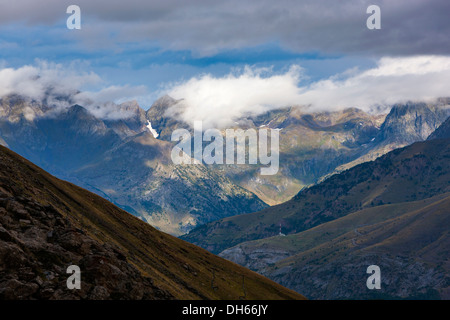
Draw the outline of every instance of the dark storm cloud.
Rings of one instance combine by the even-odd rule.
[[[213,55],[221,51],[255,46],[266,43],[276,43],[285,49],[297,52],[322,52],[327,53],[389,55],[442,54],[450,54],[450,20],[448,16],[450,9],[450,0],[419,1],[415,0],[377,1],[373,0],[345,1],[328,0],[324,1],[265,0],[255,1],[232,0],[224,1],[198,0],[156,1],[79,0],[75,2],[81,7],[83,28],[81,35],[85,45],[95,47],[96,39],[112,37],[115,43],[130,42],[151,41],[164,49],[179,50],[190,50],[201,56]],[[29,25],[44,24],[51,26],[66,19],[65,8],[74,1],[47,0],[43,1],[27,0],[2,1],[0,9],[0,21],[3,25],[21,21]],[[373,3],[381,7],[381,30],[370,30],[366,29],[367,7]]]

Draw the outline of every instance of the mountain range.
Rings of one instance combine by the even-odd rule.
[[[0,99],[0,142],[58,177],[90,190],[157,228],[200,246],[227,259],[247,267],[313,299],[370,298],[446,298],[448,294],[448,251],[447,212],[450,180],[448,175],[449,141],[449,99],[439,99],[432,103],[410,102],[393,106],[388,114],[370,114],[354,108],[331,112],[307,112],[303,106],[293,106],[242,119],[236,123],[236,128],[271,128],[280,131],[280,170],[276,176],[259,175],[260,165],[173,165],[170,154],[175,142],[171,141],[171,133],[178,128],[192,129],[188,124],[169,116],[168,110],[179,102],[166,95],[159,99],[146,112],[134,101],[99,107],[72,105],[64,107],[26,100],[17,95]],[[3,204],[6,212],[12,211],[17,222],[4,215],[2,235],[8,249],[13,244],[19,245],[18,266],[27,259],[21,252],[33,251],[26,267],[29,278],[23,279],[17,274],[9,274],[4,280],[9,291],[3,291],[4,297],[13,297],[16,291],[26,297],[41,295],[41,280],[48,277],[62,281],[62,271],[58,254],[67,249],[64,262],[75,259],[88,268],[89,263],[82,260],[82,254],[108,256],[127,277],[150,286],[151,290],[141,288],[136,296],[118,293],[104,282],[99,285],[94,278],[81,298],[102,298],[122,295],[126,298],[191,297],[225,298],[198,289],[176,292],[170,289],[170,279],[181,278],[178,283],[188,283],[184,274],[171,275],[156,285],[144,279],[148,273],[158,279],[160,271],[146,271],[150,262],[135,250],[135,241],[123,243],[128,236],[115,237],[141,230],[140,222],[119,209],[103,210],[88,201],[101,199],[53,177],[39,180],[43,173],[15,154],[2,148],[6,165],[16,161],[26,167],[5,168]],[[383,291],[368,292],[364,281],[366,266],[377,263],[384,270]],[[54,218],[62,225],[56,246],[49,245],[44,232],[52,232]],[[61,193],[72,196],[83,212],[95,209],[86,219],[67,201],[59,202]],[[149,227],[151,231],[138,231],[139,242],[152,241],[159,232]],[[39,194],[49,181],[58,188],[57,194]],[[170,244],[165,250],[173,257],[169,249],[186,244],[164,234]],[[46,297],[64,297],[53,283]],[[124,256],[141,274],[126,264],[113,260]],[[163,266],[172,269],[176,263],[159,259]],[[105,248],[90,244],[89,251],[83,243],[92,243],[91,237]],[[38,245],[31,240],[37,236],[47,240]],[[29,182],[22,173],[34,168]],[[23,185],[33,193],[22,198]],[[46,227],[49,205],[52,224]],[[111,208],[105,199],[100,208]],[[106,232],[103,228],[104,221],[110,221]],[[117,286],[131,286],[118,280]],[[67,221],[58,220],[58,211]],[[61,97],[67,106],[71,99]],[[12,180],[20,190],[10,187]],[[46,264],[47,254],[53,265]],[[118,245],[112,249],[106,243]]]
[[[163,231],[179,236],[203,224],[238,214],[254,212],[289,200],[302,189],[321,181],[330,175],[375,158],[398,147],[422,140],[437,127],[450,113],[447,99],[441,99],[433,103],[409,103],[393,106],[389,114],[369,114],[355,108],[332,112],[307,112],[302,106],[294,106],[239,120],[238,127],[255,129],[264,128],[278,129],[280,133],[280,168],[278,174],[271,176],[262,176],[259,172],[259,165],[174,165],[171,161],[170,152],[176,142],[171,142],[171,133],[178,128],[191,129],[188,124],[169,116],[167,111],[178,102],[168,96],[161,97],[146,112],[134,101],[119,104],[111,104],[107,107],[86,107],[75,105],[64,107],[49,105],[45,102],[30,101],[15,95],[1,98],[0,103],[0,143],[6,146],[60,178],[67,180],[98,194]],[[61,97],[61,101],[71,105],[71,97]]]
[[[252,193],[234,184],[226,177],[203,165],[189,166],[176,166],[171,162],[170,153],[174,143],[156,139],[148,129],[145,112],[134,103],[114,105],[116,113],[125,113],[128,118],[102,120],[82,106],[74,105],[66,109],[49,114],[48,107],[39,103],[29,103],[18,97],[12,97],[1,101],[0,135],[6,146],[59,177],[73,182],[98,194],[165,231],[174,234],[184,233],[193,226],[238,213],[256,211],[268,206]],[[33,110],[33,118],[25,118],[30,112],[25,110]]]
[[[424,141],[394,150],[372,161],[363,163],[328,178],[318,184],[303,190],[287,202],[255,213],[230,217],[200,227],[182,237],[230,260],[255,270],[287,287],[303,293],[311,299],[448,299],[450,291],[449,244],[450,172],[448,164],[450,157],[450,117]],[[367,266],[376,264],[382,269],[382,289],[373,291],[368,290],[365,283]]]

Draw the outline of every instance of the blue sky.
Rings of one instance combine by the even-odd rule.
[[[269,42],[256,46],[222,50],[217,53],[201,56],[190,50],[178,50],[166,49],[151,41],[124,43],[112,43],[108,46],[103,48],[91,48],[80,40],[80,30],[67,30],[65,18],[52,25],[44,25],[30,26],[19,23],[13,23],[2,26],[0,42],[0,59],[3,67],[10,67],[17,68],[29,64],[34,65],[37,59],[65,65],[75,63],[82,69],[92,71],[105,80],[102,86],[113,85],[145,85],[154,95],[141,103],[150,104],[152,99],[156,99],[159,91],[167,85],[184,81],[194,76],[209,73],[220,77],[237,68],[243,68],[246,64],[257,68],[271,67],[274,72],[281,72],[294,64],[303,66],[308,77],[303,79],[304,83],[319,80],[344,71],[352,67],[367,68],[374,65],[374,59],[369,57],[339,54],[323,54],[318,51],[304,52],[298,52],[281,48],[277,42]],[[109,35],[114,40],[114,31]]]
[[[123,91],[123,99],[136,98],[145,109],[157,98],[172,87],[206,75],[221,78],[240,72],[249,65],[254,71],[264,67],[271,70],[256,77],[269,77],[287,73],[293,65],[301,67],[301,76],[295,76],[300,92],[305,87],[325,84],[324,80],[338,78],[352,70],[363,72],[377,67],[384,57],[405,58],[413,56],[448,56],[450,48],[449,40],[448,1],[330,1],[266,1],[213,1],[199,0],[144,1],[130,0],[126,1],[108,0],[93,1],[81,0],[77,2],[81,9],[81,30],[66,29],[67,7],[73,1],[59,0],[34,1],[30,0],[7,1],[0,0],[0,67],[18,69],[26,65],[38,65],[41,60],[84,73],[95,73],[102,81],[81,83],[80,89],[94,92],[113,85],[123,89],[111,98],[118,101]],[[382,30],[367,30],[367,6],[377,4],[381,7]]]

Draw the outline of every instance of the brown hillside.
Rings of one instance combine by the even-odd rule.
[[[159,231],[100,197],[70,183],[57,179],[5,147],[0,147],[0,298],[7,299],[237,299],[303,299],[304,297],[273,282],[249,270],[227,261],[193,245]],[[67,267],[74,264],[81,268],[82,290],[68,290],[65,282],[69,276],[66,272]]]

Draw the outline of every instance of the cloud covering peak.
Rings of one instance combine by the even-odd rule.
[[[6,68],[0,69],[0,97],[12,94],[17,94],[35,100],[43,100],[47,95],[62,96],[74,95],[82,85],[87,85],[97,83],[101,80],[95,73],[81,73],[72,68],[63,68],[62,65],[38,61],[36,66],[26,65],[19,68]]]
[[[237,119],[247,116],[260,114],[270,110],[295,105],[303,105],[307,111],[330,111],[353,107],[359,108],[368,112],[385,111],[393,104],[413,100],[429,101],[444,96],[450,96],[450,57],[442,56],[417,56],[404,58],[394,57],[387,57],[379,59],[376,66],[367,70],[353,69],[326,79],[303,85],[304,71],[300,66],[295,65],[283,74],[273,74],[267,69],[254,69],[247,67],[239,73],[231,73],[223,77],[216,77],[206,74],[175,85],[167,93],[176,99],[184,99],[167,111],[167,115],[178,118],[188,123],[202,120],[205,127],[216,127],[221,128],[232,125]]]
[[[173,84],[163,92],[180,101],[166,111],[166,115],[191,124],[195,121],[203,121],[204,127],[223,128],[234,125],[237,120],[245,117],[258,115],[270,110],[297,105],[303,106],[306,111],[331,111],[354,107],[370,112],[387,111],[392,104],[410,101],[430,101],[440,97],[450,97],[450,56],[423,55],[409,57],[385,57],[377,60],[374,67],[364,70],[353,68],[325,79],[309,82],[305,69],[298,65],[293,65],[284,72],[275,72],[270,68],[258,68],[247,66],[222,76],[203,74],[182,82]],[[94,72],[80,72],[75,65],[69,66],[39,61],[34,65],[28,65],[18,68],[0,68],[0,97],[16,94],[30,100],[41,101],[51,107],[63,109],[77,103],[85,107],[98,117],[105,119],[127,118],[133,113],[125,108],[119,108],[116,103],[151,95],[146,86],[108,85]],[[87,85],[91,90],[83,90]]]
[[[0,98],[11,95],[19,95],[27,100],[41,102],[52,108],[52,111],[64,110],[74,104],[80,104],[86,108],[97,117],[105,119],[111,119],[126,118],[133,114],[124,108],[120,108],[112,102],[121,102],[147,94],[147,90],[145,86],[130,86],[126,85],[120,86],[115,85],[105,86],[100,86],[105,83],[98,75],[92,72],[81,72],[79,67],[75,64],[67,66],[43,61],[37,61],[35,65],[26,65],[19,68],[0,68]],[[83,89],[84,87],[100,87],[97,91],[92,90],[88,91]]]

